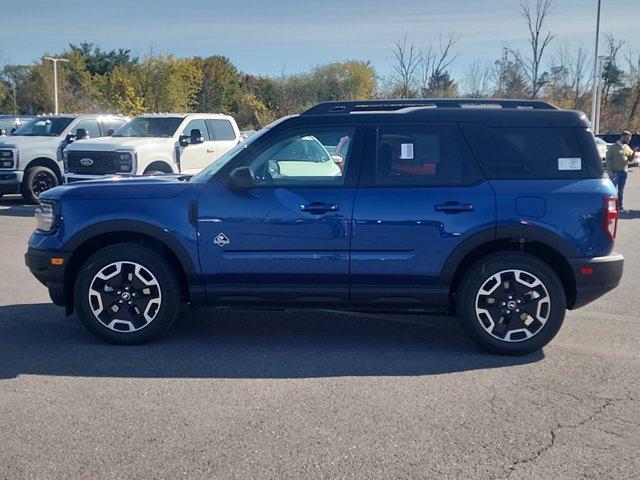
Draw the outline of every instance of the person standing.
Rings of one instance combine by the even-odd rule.
[[[627,179],[627,169],[628,165],[632,160],[635,152],[628,146],[632,135],[628,130],[621,133],[619,140],[608,147],[605,161],[607,171],[613,183],[616,187],[618,192],[619,206],[619,211],[624,213],[623,202],[623,197]]]

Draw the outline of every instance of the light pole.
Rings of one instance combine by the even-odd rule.
[[[598,95],[597,93],[599,86],[599,76],[600,72],[599,65],[599,40],[600,22],[601,4],[601,0],[598,0],[597,11],[596,36],[594,62],[594,74],[592,92],[592,103],[591,116],[592,128],[594,129],[594,133],[598,133],[596,129],[596,115],[598,114],[597,109],[597,99]]]
[[[56,116],[59,112],[58,105],[58,99],[57,76],[57,64],[59,61],[69,63],[68,59],[60,58],[45,57],[44,60],[49,60],[53,62],[54,84],[54,102],[55,112]]]

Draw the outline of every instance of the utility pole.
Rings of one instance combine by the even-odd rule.
[[[594,73],[592,94],[591,122],[594,133],[598,133],[596,129],[597,103],[598,99],[599,77],[600,73],[599,64],[599,35],[600,27],[601,5],[601,0],[598,0],[597,9],[596,36],[594,62]]]
[[[58,103],[58,97],[57,74],[57,64],[59,61],[69,63],[68,59],[60,58],[45,57],[44,60],[49,60],[53,62],[54,84],[54,106],[56,116],[59,112]]]

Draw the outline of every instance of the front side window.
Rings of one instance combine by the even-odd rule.
[[[286,136],[275,142],[251,161],[250,166],[259,184],[266,186],[290,186],[343,185],[345,180],[345,172],[349,162],[349,147],[352,143],[355,128],[343,128],[341,129],[313,129]]]
[[[231,141],[236,139],[236,135],[232,125],[230,121],[222,119],[207,119],[206,122],[213,140],[218,141]]]
[[[184,117],[137,117],[127,123],[117,130],[113,135],[115,137],[154,137],[169,138],[173,136],[182,122]]]
[[[377,157],[376,162],[374,184],[382,186],[403,185],[427,186],[434,185],[456,185],[464,183],[464,147],[455,126],[407,125],[401,125],[393,124],[380,126],[378,130],[377,145]]]
[[[74,119],[74,117],[39,117],[20,126],[13,134],[15,136],[43,136],[52,137],[61,135]]]
[[[102,136],[100,131],[99,126],[96,120],[81,120],[76,124],[74,133],[79,129],[84,129],[88,132],[89,138],[98,138]]]
[[[201,119],[195,119],[190,121],[189,121],[181,134],[181,137],[187,138],[191,136],[191,131],[195,129],[200,130],[202,138],[206,141],[209,141],[210,139],[209,133],[205,124],[205,121]]]

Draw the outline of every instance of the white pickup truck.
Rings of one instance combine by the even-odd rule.
[[[80,115],[54,115],[40,116],[19,126],[11,135],[0,137],[0,195],[21,193],[26,202],[36,203],[41,193],[62,183],[62,150],[77,139],[101,137],[109,135],[126,123],[129,119],[121,116],[93,114],[82,114]]]
[[[64,150],[65,182],[70,183],[75,181],[99,178],[104,175],[123,174],[142,175],[164,173],[174,173],[195,174],[216,160],[222,155],[238,144],[240,137],[239,129],[233,117],[220,114],[144,114],[136,117],[108,138],[81,141],[72,143]]]

